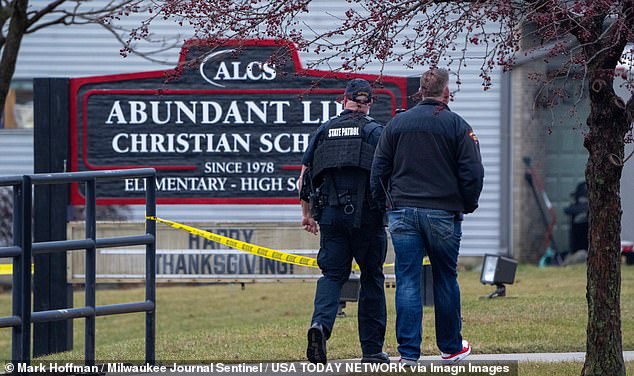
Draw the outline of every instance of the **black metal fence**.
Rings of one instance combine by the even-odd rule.
[[[0,258],[13,258],[12,316],[0,317],[0,328],[7,327],[12,327],[12,349],[11,356],[13,360],[28,360],[30,356],[30,326],[31,304],[31,239],[30,234],[31,226],[31,185],[26,183],[29,178],[20,176],[12,176],[8,177],[0,177],[0,186],[6,187],[13,186],[13,246],[0,247]],[[26,222],[25,218],[30,218]]]
[[[14,194],[13,232],[13,246],[0,247],[0,258],[13,258],[12,316],[0,317],[0,328],[12,326],[12,362],[30,364],[30,341],[31,323],[47,322],[79,318],[85,318],[85,365],[95,365],[95,317],[100,316],[138,312],[146,312],[145,361],[150,364],[155,364],[156,248],[156,221],[146,218],[146,230],[144,235],[139,235],[105,238],[96,238],[96,185],[98,181],[132,178],[146,178],[146,216],[151,217],[156,215],[156,190],[155,179],[156,173],[153,168],[137,169],[41,174],[0,177],[0,186],[12,186]],[[85,306],[83,307],[31,312],[31,261],[32,255],[76,250],[86,250],[85,293]],[[85,183],[86,219],[86,239],[56,241],[32,242],[31,229],[32,185],[59,184]],[[145,301],[101,306],[96,306],[96,249],[135,245],[146,245],[146,288]]]

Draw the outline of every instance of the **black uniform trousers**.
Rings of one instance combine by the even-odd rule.
[[[320,228],[320,248],[317,260],[323,275],[317,282],[312,323],[321,323],[327,339],[331,335],[338,309],[341,290],[343,285],[349,278],[353,257],[361,269],[360,281],[361,287],[358,305],[358,316],[359,338],[364,356],[382,352],[386,327],[386,306],[384,288],[383,264],[385,260],[387,243],[382,213],[364,208],[361,227],[356,229],[353,225],[354,214],[344,214],[344,206],[327,206],[323,211],[319,222]]]

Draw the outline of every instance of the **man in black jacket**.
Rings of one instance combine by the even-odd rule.
[[[361,270],[360,281],[361,287],[358,306],[359,337],[363,354],[362,362],[389,363],[388,355],[382,351],[386,326],[386,307],[384,291],[384,276],[382,268],[386,253],[386,235],[382,220],[382,212],[372,202],[369,190],[369,177],[375,148],[384,127],[367,115],[372,103],[372,88],[366,80],[354,79],[348,83],[344,96],[344,112],[320,126],[312,137],[303,159],[302,177],[300,181],[313,186],[312,190],[300,188],[302,203],[302,224],[305,230],[314,234],[321,232],[320,245],[317,261],[323,275],[317,282],[314,304],[314,311],[308,335],[307,358],[314,363],[326,363],[326,341],[331,335],[339,305],[341,289],[350,276],[352,259],[356,260]],[[309,210],[309,201],[313,211]]]
[[[471,213],[476,209],[483,182],[483,170],[477,137],[465,120],[451,111],[447,105],[450,94],[448,85],[449,75],[445,69],[431,69],[421,76],[420,91],[424,99],[415,107],[397,115],[388,123],[376,149],[371,176],[371,188],[374,199],[381,203],[387,202],[389,227],[395,252],[396,298],[396,333],[402,362],[413,364],[419,359],[422,336],[422,311],[420,291],[421,268],[423,257],[428,256],[432,266],[437,344],[444,362],[452,364],[461,360],[471,352],[470,344],[461,337],[460,293],[457,278],[457,264],[461,235],[461,222],[463,213]]]

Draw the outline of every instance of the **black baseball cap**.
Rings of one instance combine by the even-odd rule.
[[[357,78],[349,81],[346,88],[344,95],[348,99],[359,103],[366,104],[372,101],[373,92],[370,83],[363,79]]]

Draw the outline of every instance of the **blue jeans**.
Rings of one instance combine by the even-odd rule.
[[[359,337],[363,354],[369,355],[381,352],[383,347],[386,327],[386,306],[384,288],[383,264],[385,260],[387,237],[382,222],[382,216],[377,212],[366,212],[363,217],[361,228],[353,228],[353,215],[345,215],[342,207],[327,207],[324,214],[325,223],[320,222],[320,248],[317,260],[323,275],[317,282],[312,323],[321,323],[327,339],[331,335],[339,305],[342,285],[349,279],[353,257],[361,269],[360,282],[361,287],[358,305],[358,321]]]
[[[458,352],[462,349],[460,301],[460,292],[457,280],[457,262],[461,237],[461,221],[454,221],[454,213],[450,211],[409,207],[404,207],[388,212],[389,226],[395,253],[396,297],[396,332],[399,352],[402,358],[415,360],[421,355],[422,328],[421,277],[423,256],[428,255],[432,266],[436,336],[437,346],[442,352],[450,354]]]

